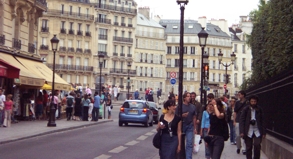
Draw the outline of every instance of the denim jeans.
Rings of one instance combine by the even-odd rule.
[[[208,146],[205,146],[205,156],[206,158],[210,158],[210,151]],[[208,136],[208,128],[204,128],[206,129],[203,129],[203,137]],[[204,145],[205,145],[205,144],[204,143]]]
[[[99,108],[95,107],[94,106],[92,113],[92,120],[94,121],[98,121],[99,117]]]
[[[183,130],[186,136],[186,159],[192,159],[193,144],[194,140],[194,128],[193,123],[191,123],[187,125],[183,124]]]
[[[232,119],[229,123],[230,133],[230,142],[232,143],[236,143],[236,137],[235,126],[233,124],[234,121]]]

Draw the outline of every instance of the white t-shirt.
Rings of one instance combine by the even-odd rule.
[[[4,102],[6,101],[6,96],[2,94],[3,95],[0,95],[1,100]]]

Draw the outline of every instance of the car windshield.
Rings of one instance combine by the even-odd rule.
[[[128,101],[124,103],[123,106],[125,108],[136,108],[140,109],[144,108],[144,104],[145,105],[143,102],[133,101]]]
[[[152,107],[157,108],[155,103],[151,102],[149,102],[149,106]]]

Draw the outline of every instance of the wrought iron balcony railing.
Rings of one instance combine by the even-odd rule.
[[[69,30],[68,34],[74,35],[74,30],[70,29],[72,30]]]
[[[127,57],[132,57],[132,54],[127,54]]]
[[[21,40],[13,38],[12,40],[13,42],[13,48],[20,50],[21,48]]]
[[[128,13],[135,14],[137,13],[137,9],[133,9],[124,7],[120,7],[116,5],[111,5],[99,3],[96,3],[95,6],[95,8],[98,8],[103,9],[116,11]]]
[[[82,36],[83,36],[83,31],[78,30],[77,33],[77,35]]]
[[[105,57],[107,57],[107,52],[105,51],[98,51],[98,54],[104,54]]]
[[[110,73],[116,74],[120,74],[127,75],[128,73],[128,69],[124,69],[114,68],[110,68]],[[129,73],[131,75],[136,75],[136,70],[130,70]]]
[[[49,32],[49,27],[41,27],[41,32]]]
[[[125,54],[124,53],[120,53],[121,58],[122,57],[125,57]]]
[[[114,41],[118,41],[125,42],[133,43],[133,38],[129,38],[121,37],[114,36],[113,39]]]
[[[75,49],[72,47],[68,47],[68,52],[75,52]]]
[[[118,53],[115,53],[114,51],[113,56],[118,56]]]
[[[60,33],[65,34],[66,34],[66,29],[62,28],[60,29]]]
[[[85,32],[85,36],[87,36],[91,37],[91,32],[87,32],[89,31]]]
[[[99,34],[99,39],[106,40],[107,40],[107,35]]]
[[[126,24],[125,23],[121,23],[121,26],[126,26]]]
[[[101,18],[96,18],[95,22],[100,23],[111,24],[111,19]]]
[[[85,14],[77,12],[73,12],[61,10],[52,9],[48,9],[46,13],[50,15],[56,16],[60,16],[64,17],[73,18],[85,20],[90,20],[90,21],[94,20],[94,15]]]
[[[43,43],[40,47],[40,50],[49,50],[49,49],[48,45],[43,45]]]
[[[119,23],[118,22],[114,22],[114,25],[119,26]]]
[[[84,53],[88,53],[91,54],[91,49],[86,49],[85,48]]]
[[[81,48],[77,48],[76,51],[78,53],[83,53],[83,49]]]
[[[35,53],[35,45],[31,43],[28,43],[28,52],[31,53]]]
[[[91,66],[86,66],[76,65],[60,64],[55,64],[55,68],[56,70],[60,70],[75,71],[93,71],[93,67]],[[48,63],[47,66],[52,69],[53,68],[53,64]]]
[[[132,24],[128,24],[128,27],[133,27],[133,25]]]
[[[59,51],[65,52],[66,51],[66,47],[62,46],[60,46],[59,49]]]

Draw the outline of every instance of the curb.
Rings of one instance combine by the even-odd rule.
[[[63,128],[55,130],[49,131],[46,132],[33,135],[29,135],[25,137],[21,137],[16,139],[9,139],[5,141],[0,141],[0,145],[1,145],[17,141],[19,141],[32,138],[37,137],[43,136],[46,135],[64,131],[71,130],[79,128],[92,126],[97,125],[103,123],[109,122],[113,122],[113,119],[109,120],[97,122],[95,122],[88,124],[82,125],[69,127],[67,128]]]

